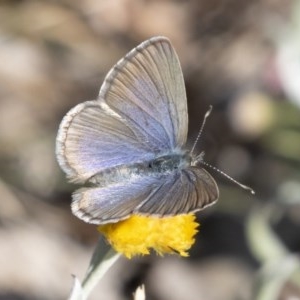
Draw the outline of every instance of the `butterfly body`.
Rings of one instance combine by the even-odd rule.
[[[151,160],[132,164],[130,165],[123,165],[114,167],[98,173],[91,177],[88,181],[89,182],[98,186],[105,186],[123,181],[129,180],[137,176],[154,176],[158,177],[162,175],[171,173],[176,171],[180,171],[185,168],[191,165],[191,158],[188,154],[184,152],[180,153],[175,152],[175,153],[159,156]]]
[[[199,210],[215,202],[218,198],[218,188],[213,178],[203,168],[195,166],[199,159],[194,159],[186,149],[186,144],[188,124],[187,103],[182,71],[176,53],[169,40],[164,37],[154,37],[144,42],[130,52],[113,67],[106,77],[97,99],[79,104],[68,112],[61,122],[57,138],[56,151],[59,164],[70,180],[79,183],[90,183],[94,186],[79,189],[73,195],[72,210],[75,215],[87,222],[97,224],[116,222],[135,214],[155,215],[162,216],[187,213]]]

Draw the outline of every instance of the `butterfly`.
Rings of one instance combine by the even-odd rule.
[[[166,37],[158,36],[146,40],[128,53],[109,71],[100,90],[98,98],[93,101],[87,101],[77,105],[66,114],[59,127],[56,143],[56,156],[59,164],[71,182],[88,185],[74,192],[71,206],[73,214],[88,223],[97,224],[113,223],[127,218],[134,214],[162,216],[170,216],[198,211],[217,201],[219,192],[216,182],[206,170],[198,166],[199,156],[195,157],[186,148],[188,125],[187,101],[183,76],[178,57],[170,41]]]

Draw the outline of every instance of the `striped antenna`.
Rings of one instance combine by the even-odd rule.
[[[198,155],[193,162],[193,165],[197,165],[198,163],[210,168],[211,169],[218,172],[232,182],[236,184],[242,188],[249,191],[253,196],[255,193],[255,191],[251,188],[241,183],[234,179],[224,172],[217,168],[209,164],[203,160],[204,152],[203,152]],[[208,110],[204,116],[204,117],[201,128],[194,143],[191,151],[191,155],[192,155],[197,143],[199,140],[203,131],[206,121],[210,114],[212,110],[212,106],[210,105]]]
[[[253,196],[255,193],[255,191],[251,188],[241,183],[234,179],[224,172],[217,168],[209,164],[202,159],[203,156],[199,155],[199,159],[196,158],[195,163],[196,164],[197,162],[207,167],[216,171],[228,179],[242,188],[249,191]]]
[[[190,153],[191,155],[191,157],[199,140],[201,136],[207,119],[212,111],[212,105],[210,105],[208,110],[205,114],[204,117],[200,130],[194,143]]]

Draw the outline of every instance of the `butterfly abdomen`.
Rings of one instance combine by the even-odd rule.
[[[141,176],[160,176],[166,174],[171,173],[177,170],[183,169],[191,165],[191,159],[189,155],[185,153],[173,153],[165,155],[159,156],[152,160],[140,163],[136,163],[129,165],[122,165],[114,167],[98,173],[92,177],[87,181],[98,186],[106,186],[120,182],[125,181]]]

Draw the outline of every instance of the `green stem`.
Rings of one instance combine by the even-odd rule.
[[[92,256],[90,264],[82,284],[82,287],[76,277],[75,279],[73,289],[69,298],[69,300],[86,300],[93,289],[100,280],[110,268],[117,260],[120,256],[120,254],[116,252],[109,246],[105,242],[101,237]]]

